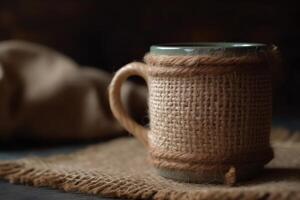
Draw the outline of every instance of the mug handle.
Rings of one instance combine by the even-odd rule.
[[[131,76],[139,76],[143,78],[147,82],[148,78],[146,64],[139,62],[133,62],[126,65],[117,71],[112,80],[109,86],[109,101],[110,107],[114,116],[125,129],[133,135],[139,140],[140,140],[145,147],[148,148],[148,133],[150,129],[144,127],[139,124],[130,117],[124,107],[121,101],[121,87],[124,81],[125,81]]]

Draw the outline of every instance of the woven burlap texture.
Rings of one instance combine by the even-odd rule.
[[[13,183],[31,184],[35,186],[48,186],[61,189],[67,191],[79,192],[110,197],[114,197],[136,199],[168,199],[172,200],[189,199],[300,199],[300,146],[299,142],[283,141],[273,142],[275,154],[275,158],[272,162],[268,164],[263,174],[253,179],[232,187],[221,185],[199,184],[193,184],[181,183],[166,179],[158,176],[152,166],[148,163],[146,151],[139,142],[132,138],[121,138],[106,143],[98,144],[68,155],[58,155],[47,158],[27,158],[15,161],[0,162],[0,176],[8,180]]]
[[[270,130],[271,108],[271,85],[268,73],[242,73],[240,74],[230,74],[222,76],[166,77],[154,76],[149,78],[149,102],[150,124],[151,130],[149,136],[149,140],[153,164],[159,168],[164,168],[178,170],[189,170],[203,173],[218,174],[222,163],[222,170],[225,172],[231,164],[240,170],[246,171],[245,163],[260,164],[266,164],[272,157],[272,152],[270,148],[268,139]],[[199,162],[193,165],[190,161]]]

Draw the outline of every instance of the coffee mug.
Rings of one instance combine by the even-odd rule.
[[[111,111],[124,128],[142,142],[148,150],[151,162],[161,176],[179,181],[194,182],[225,182],[230,184],[238,180],[246,179],[255,175],[272,159],[273,153],[269,140],[272,110],[272,92],[270,56],[274,48],[264,44],[252,43],[190,43],[186,44],[168,44],[151,46],[150,51],[144,58],[145,63],[135,62],[128,64],[117,71],[109,87],[109,96]],[[147,83],[149,94],[148,100],[150,124],[149,128],[142,127],[130,117],[122,105],[120,98],[121,85],[129,76],[141,76]]]

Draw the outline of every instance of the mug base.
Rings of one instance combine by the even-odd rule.
[[[218,171],[208,173],[206,172],[199,172],[185,171],[170,169],[160,168],[156,168],[157,173],[161,176],[165,178],[171,179],[176,181],[190,183],[197,183],[214,184],[218,184],[226,182],[225,180],[225,176],[226,172],[222,172]],[[252,178],[259,174],[262,170],[263,169],[263,165],[253,165],[251,166],[239,167],[241,168],[237,169],[236,176],[236,180],[239,181],[247,180]]]

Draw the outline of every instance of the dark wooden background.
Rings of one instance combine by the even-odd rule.
[[[284,66],[281,80],[275,92],[274,101],[274,114],[280,116],[287,116],[300,117],[300,94],[299,41],[300,32],[298,23],[299,13],[299,5],[290,1],[259,1],[255,0],[249,1],[221,1],[179,0],[165,1],[161,0],[143,1],[126,1],[71,0],[0,0],[0,40],[13,39],[20,39],[32,41],[44,44],[54,48],[68,55],[83,65],[92,65],[113,72],[123,65],[133,60],[141,59],[151,44],[171,42],[231,41],[274,43],[280,47],[284,61]]]

